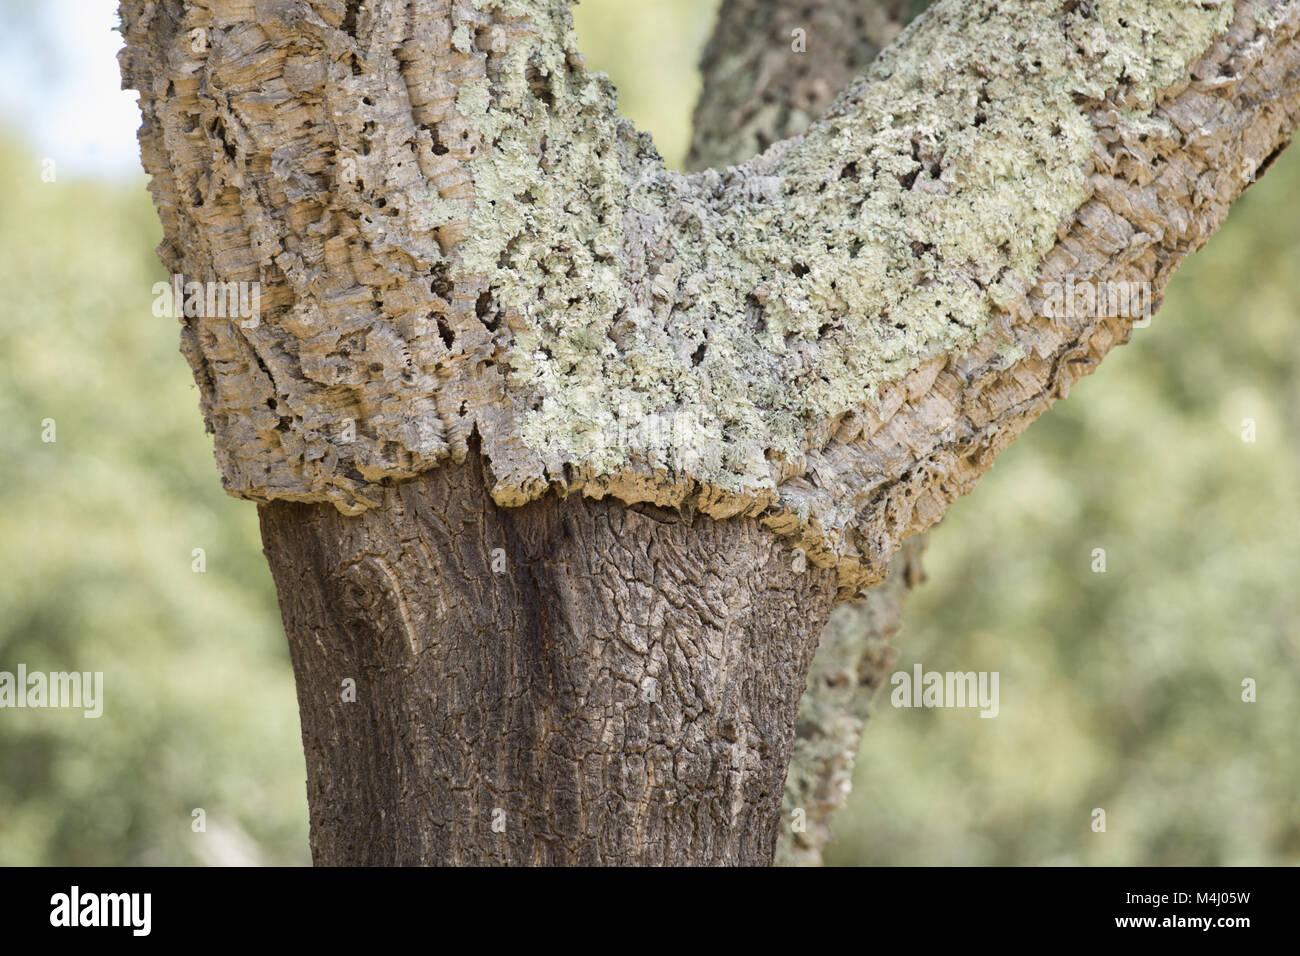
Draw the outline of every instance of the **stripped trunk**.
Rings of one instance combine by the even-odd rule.
[[[772,859],[796,710],[812,655],[836,593],[833,573],[809,568],[753,520],[725,521],[573,497],[502,510],[491,501],[480,468],[470,464],[430,472],[389,491],[381,507],[351,518],[324,504],[272,503],[261,508],[264,541],[279,593],[295,669],[307,762],[313,859],[319,864],[765,864]]]

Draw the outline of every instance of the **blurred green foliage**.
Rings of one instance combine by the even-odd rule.
[[[0,710],[0,864],[177,864],[226,861],[307,862],[305,780],[293,681],[268,568],[261,553],[254,506],[224,496],[197,406],[198,394],[178,347],[178,323],[152,315],[152,284],[166,277],[153,252],[162,232],[141,178],[128,185],[64,179],[43,182],[41,160],[8,141],[0,142],[0,286],[4,291],[0,329],[0,542],[0,670],[104,672],[104,716],[89,720],[78,710]],[[207,833],[192,832],[192,810],[205,811]],[[205,551],[206,573],[193,572],[193,549]],[[42,442],[43,420],[54,419],[56,441]]]
[[[989,721],[973,710],[894,710],[882,692],[829,860],[835,863],[964,863],[1205,864],[1300,863],[1300,765],[1296,757],[1300,492],[1300,307],[1300,151],[1293,150],[1237,206],[1224,230],[1178,274],[1163,311],[1000,458],[975,495],[958,503],[931,537],[927,583],[906,611],[898,668],[999,671],[1001,714]],[[292,676],[252,505],[223,496],[174,321],[153,317],[151,285],[165,277],[152,252],[161,232],[141,179],[131,184],[41,179],[41,162],[16,142],[0,140],[0,316],[0,669],[104,671],[104,717],[59,710],[0,710],[0,864],[306,863],[305,783]],[[590,64],[614,76],[626,114],[654,134],[669,164],[681,163],[698,83],[695,67],[715,2],[584,0],[577,21]],[[1241,680],[1258,681],[1258,703],[1241,702]],[[1107,810],[1107,833],[1091,832],[1092,808]],[[1091,572],[1093,548],[1106,548],[1107,573]],[[208,833],[191,832],[193,809],[206,810]],[[1256,420],[1258,441],[1241,441],[1242,418]],[[41,442],[43,419],[56,419],[57,442]],[[193,548],[206,549],[206,573],[191,571]]]

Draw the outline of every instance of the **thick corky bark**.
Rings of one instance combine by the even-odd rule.
[[[776,841],[780,792],[806,666],[830,605],[880,581],[903,541],[932,525],[1013,438],[1129,332],[1131,318],[1051,307],[1054,283],[1152,282],[1157,292],[1289,138],[1300,113],[1300,2],[943,0],[915,22],[808,130],[736,168],[685,176],[665,170],[649,140],[618,119],[608,84],[583,70],[564,0],[122,0],[124,81],[141,91],[141,147],[165,233],[159,257],[188,280],[261,282],[261,318],[252,327],[224,315],[185,315],[182,332],[228,491],[259,502],[298,676],[311,779],[314,854],[319,862],[765,862]],[[646,677],[658,680],[658,701],[627,696]],[[340,699],[345,678],[357,680],[357,702]],[[503,575],[491,570],[494,547],[509,556]]]
[[[352,9],[322,0],[226,0],[205,8],[178,0],[125,0],[124,76],[142,91],[142,150],[166,230],[162,259],[184,275],[263,281],[263,322],[251,331],[220,317],[187,318],[183,334],[229,491],[256,500],[329,501],[350,514],[376,506],[384,484],[466,456],[471,432],[479,432],[496,502],[514,506],[555,491],[696,508],[715,518],[752,515],[838,575],[842,598],[880,580],[899,542],[931,525],[1018,432],[1126,333],[1126,319],[1046,316],[1044,282],[1152,281],[1158,294],[1176,262],[1205,240],[1295,124],[1296,2],[940,2],[916,20],[820,122],[740,168],[686,177],[664,170],[650,143],[619,120],[607,85],[583,72],[564,0],[375,0]]]
[[[483,476],[472,460],[387,489],[382,506],[351,518],[328,506],[274,503],[261,507],[264,541],[279,592],[297,679],[307,763],[313,858],[319,864],[767,864],[772,857],[795,709],[836,589],[832,572],[796,570],[790,551],[752,519],[723,520],[572,498],[501,509],[488,496]],[[355,703],[342,699],[348,678],[355,681]]]
[[[1189,70],[1161,93],[1149,119],[1135,124],[1130,114],[1140,97],[1127,87],[1084,105],[1094,139],[1086,166],[1086,199],[1059,225],[1056,242],[1040,263],[1033,284],[994,313],[994,328],[961,356],[937,356],[882,393],[880,404],[857,420],[850,418],[827,446],[809,457],[809,472],[825,477],[806,491],[826,503],[852,497],[857,528],[851,533],[860,554],[891,554],[907,536],[934,523],[957,497],[970,491],[997,454],[1117,345],[1128,341],[1134,318],[1085,307],[1061,309],[1052,303],[1061,287],[1097,288],[1111,282],[1151,283],[1158,308],[1165,286],[1184,257],[1202,246],[1225,219],[1232,201],[1251,185],[1289,141],[1300,117],[1300,5],[1239,2],[1229,28]]]

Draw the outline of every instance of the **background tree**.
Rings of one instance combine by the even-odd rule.
[[[264,322],[251,331],[201,317],[183,330],[229,491],[258,500],[298,674],[318,861],[762,861],[771,853],[798,698],[818,632],[834,603],[881,579],[901,540],[933,523],[1020,430],[1128,333],[1124,320],[1092,316],[1044,321],[1044,285],[1062,278],[1165,282],[1173,267],[1221,222],[1228,204],[1271,160],[1294,126],[1295,4],[1068,4],[938,4],[808,133],[731,172],[685,179],[663,172],[648,143],[616,123],[606,91],[580,68],[561,3],[476,7],[418,2],[367,6],[267,4],[256,12],[124,3],[125,76],[142,90],[142,148],[165,229],[164,264],[187,275],[264,282]],[[354,672],[365,689],[354,708],[337,705],[338,678]],[[630,433],[669,418],[668,438]],[[509,573],[492,580],[491,554],[506,554]]]

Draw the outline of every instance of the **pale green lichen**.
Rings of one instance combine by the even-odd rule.
[[[451,40],[452,48],[462,53],[469,53],[473,47],[473,36],[468,24],[460,23],[453,32]]]
[[[424,225],[430,229],[437,229],[452,223],[465,221],[472,212],[473,203],[468,200],[449,200],[441,198],[433,185],[426,185],[420,203],[420,209]]]
[[[989,330],[994,311],[1012,307],[1031,284],[1062,222],[1088,195],[1085,172],[1095,132],[1080,102],[1124,86],[1129,122],[1149,122],[1154,93],[1177,80],[1232,19],[1232,3],[1102,0],[1067,10],[1059,0],[945,2],[932,6],[805,137],[734,173],[685,177],[664,171],[651,147],[617,119],[606,79],[574,69],[574,40],[566,4],[558,0],[479,0],[480,5],[529,20],[536,32],[512,47],[497,79],[464,86],[457,105],[491,146],[472,166],[477,199],[461,261],[469,274],[486,275],[513,318],[512,381],[533,399],[522,437],[547,460],[580,464],[596,475],[614,472],[634,457],[655,465],[689,463],[691,477],[725,490],[745,493],[773,484],[770,456],[798,457],[818,424],[872,402],[878,391],[935,354],[964,352]],[[646,419],[676,423],[659,437],[634,439]]]
[[[1176,82],[1184,73],[1189,61],[1207,49],[1215,37],[1223,32],[1232,19],[1234,10],[1232,0],[1179,0],[1175,2],[1151,2],[1147,0],[1113,0],[1098,5],[1098,14],[1106,36],[1123,36],[1124,42],[1107,46],[1101,72],[1085,79],[1094,81],[1078,89],[1100,98],[1114,82],[1114,77],[1123,76],[1139,101],[1149,104],[1155,92]]]

